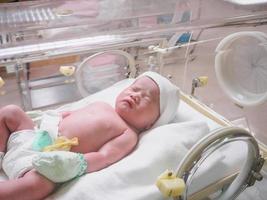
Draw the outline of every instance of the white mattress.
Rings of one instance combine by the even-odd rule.
[[[64,184],[53,194],[48,199],[68,199],[107,200],[124,199],[131,200],[163,199],[160,193],[154,184],[157,176],[167,169],[176,169],[179,162],[190,148],[202,137],[220,126],[216,123],[195,110],[181,100],[175,121],[171,124],[156,128],[141,134],[139,143],[136,149],[132,153],[122,160],[105,169],[94,173],[88,174]],[[214,181],[232,173],[239,169],[244,157],[239,154],[240,148],[240,144],[236,144],[229,147],[223,147],[206,162],[200,168],[190,190],[190,194],[208,185]],[[76,109],[96,100],[102,100],[114,105],[115,97],[118,92],[132,82],[130,79],[119,83],[103,91],[90,96],[78,102],[66,105],[58,109],[59,111]],[[2,172],[0,179],[6,179]]]

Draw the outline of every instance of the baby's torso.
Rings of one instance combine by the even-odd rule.
[[[104,144],[117,136],[121,135],[124,131],[128,128],[126,124],[119,116],[111,106],[105,103],[101,102],[97,102],[89,105],[86,107],[73,112],[62,120],[59,124],[59,131],[60,135],[65,136],[70,139],[74,137],[78,137],[79,141],[79,145],[72,147],[72,151],[83,153],[93,152],[99,150]]]

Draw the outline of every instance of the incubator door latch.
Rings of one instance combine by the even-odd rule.
[[[252,186],[254,185],[256,181],[260,181],[264,178],[263,177],[260,173],[260,169],[261,170],[263,166],[265,161],[264,158],[260,157],[257,160],[253,169],[250,173],[248,177],[247,184],[248,186]]]

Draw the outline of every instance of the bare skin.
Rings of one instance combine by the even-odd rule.
[[[62,120],[59,125],[59,131],[60,135],[65,136],[69,138],[78,137],[79,141],[79,145],[72,148],[71,151],[76,152],[83,153],[88,163],[88,173],[100,170],[120,160],[132,151],[135,147],[138,141],[138,133],[151,127],[159,116],[159,90],[157,85],[149,77],[142,77],[136,81],[129,87],[119,94],[116,100],[116,104],[115,109],[109,105],[103,102],[97,102],[75,111],[62,113]],[[55,190],[55,184],[39,174],[35,171],[31,170],[22,177],[15,180],[9,180],[4,182],[0,182],[0,199],[11,200],[32,200],[43,199]],[[20,130],[33,129],[34,125],[31,119],[17,106],[11,105],[0,109],[0,151],[6,152],[6,144],[9,137],[12,133]]]

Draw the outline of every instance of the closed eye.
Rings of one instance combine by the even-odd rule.
[[[140,90],[140,88],[136,87],[132,87],[132,91],[136,92]]]
[[[143,98],[147,101],[149,101],[150,103],[151,99],[151,95],[147,93],[145,94],[144,94]]]

